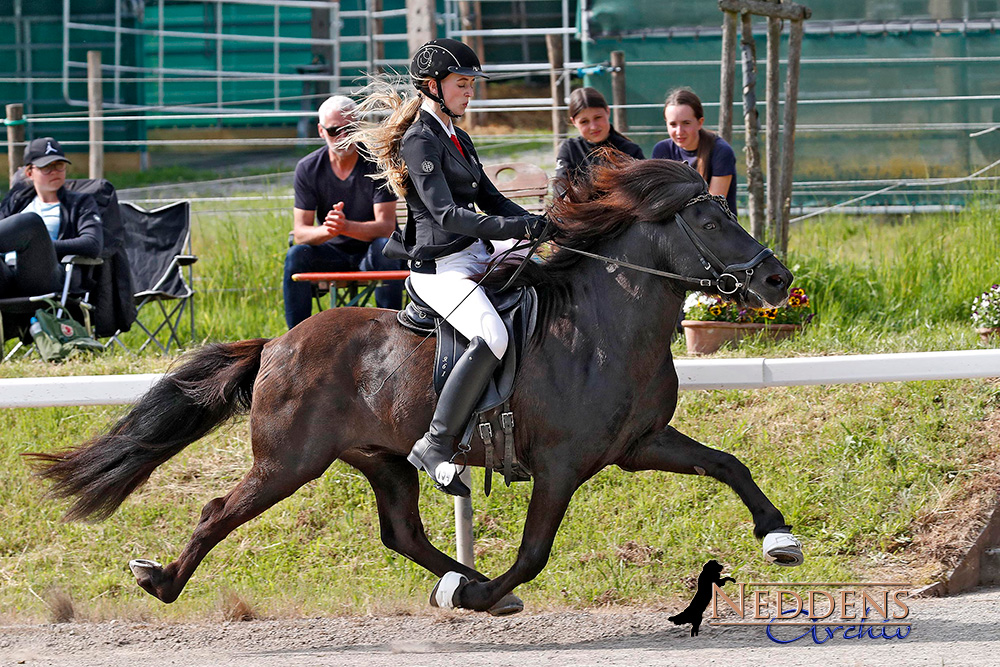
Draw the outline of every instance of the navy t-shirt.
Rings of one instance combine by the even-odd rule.
[[[707,182],[714,176],[732,176],[726,196],[727,202],[733,213],[737,214],[736,199],[736,161],[733,149],[725,140],[717,136],[710,157]],[[697,151],[688,151],[675,144],[672,139],[668,138],[657,143],[653,148],[652,159],[668,159],[687,162],[691,167],[696,168],[697,158]]]
[[[347,219],[357,221],[374,221],[374,203],[397,201],[396,197],[384,180],[371,178],[377,171],[376,165],[359,155],[355,167],[346,180],[340,180],[334,173],[329,157],[328,149],[324,146],[301,159],[296,166],[294,178],[294,206],[299,209],[316,211],[316,223],[321,224],[330,210],[339,202],[344,201],[343,211]],[[364,254],[371,243],[341,235],[325,243],[338,246],[342,251],[351,254]]]

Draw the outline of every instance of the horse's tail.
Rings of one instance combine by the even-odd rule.
[[[260,368],[262,348],[268,339],[253,339],[233,343],[208,345],[190,354],[181,364],[158,381],[106,434],[95,437],[78,447],[54,453],[29,453],[37,468],[37,475],[52,482],[51,495],[61,498],[76,497],[67,513],[66,520],[88,519],[101,520],[111,515],[132,492],[146,481],[153,470],[228,419],[250,409],[254,382]]]

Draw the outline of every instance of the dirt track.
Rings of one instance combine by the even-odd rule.
[[[818,646],[808,637],[786,646],[770,641],[762,628],[728,628],[703,626],[699,638],[667,622],[668,612],[644,610],[526,613],[504,618],[492,618],[479,614],[440,612],[419,616],[360,617],[211,624],[159,625],[118,622],[0,627],[0,665],[151,667],[174,665],[197,667],[352,665],[361,667],[530,666],[765,664],[786,667],[825,665],[983,665],[1000,663],[1000,589],[991,588],[952,598],[911,600],[912,631],[906,639],[834,639]]]

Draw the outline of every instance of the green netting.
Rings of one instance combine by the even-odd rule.
[[[837,28],[825,31],[808,28],[803,40],[796,145],[795,181],[916,178],[966,175],[1000,158],[1000,131],[970,138],[970,134],[1000,123],[1000,43],[994,33],[970,23],[967,30],[908,29],[902,21],[897,30],[846,33],[836,21],[849,18],[858,21],[888,17],[905,5],[918,15],[931,6],[940,12],[963,3],[893,2],[831,2],[815,8],[810,25]],[[714,30],[683,36],[603,39],[584,44],[585,63],[606,63],[612,50],[625,52],[629,133],[648,152],[656,142],[666,137],[661,104],[669,90],[680,85],[693,88],[706,104],[706,127],[717,129],[721,46],[721,12],[698,6],[683,13],[677,9],[689,3],[667,2],[651,12],[672,13],[674,25],[689,19],[709,24],[714,16]],[[956,188],[930,188],[920,192],[894,193],[867,203],[958,203],[978,186],[968,185]],[[620,16],[621,25],[639,25],[655,19],[644,17],[641,23],[628,23],[641,14],[620,0],[594,0],[595,14]],[[757,19],[758,109],[763,124],[766,68],[764,19]],[[734,124],[743,125],[741,100],[742,70],[737,58]],[[732,142],[738,154],[739,182],[744,185],[743,130],[738,126]],[[585,80],[611,98],[610,74],[589,75]],[[844,199],[867,190],[859,185],[816,200]],[[976,18],[975,11],[997,3],[964,3],[971,10],[951,18]],[[787,34],[783,36],[782,59],[787,48]],[[829,19],[828,23],[817,23],[817,16]],[[785,67],[781,73],[783,97]]]

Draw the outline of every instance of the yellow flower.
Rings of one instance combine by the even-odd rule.
[[[714,316],[719,316],[722,312],[722,307],[718,305],[713,305],[709,308],[709,312]]]
[[[771,320],[775,319],[777,315],[777,308],[766,308],[764,309],[760,309],[760,315],[766,319]]]

